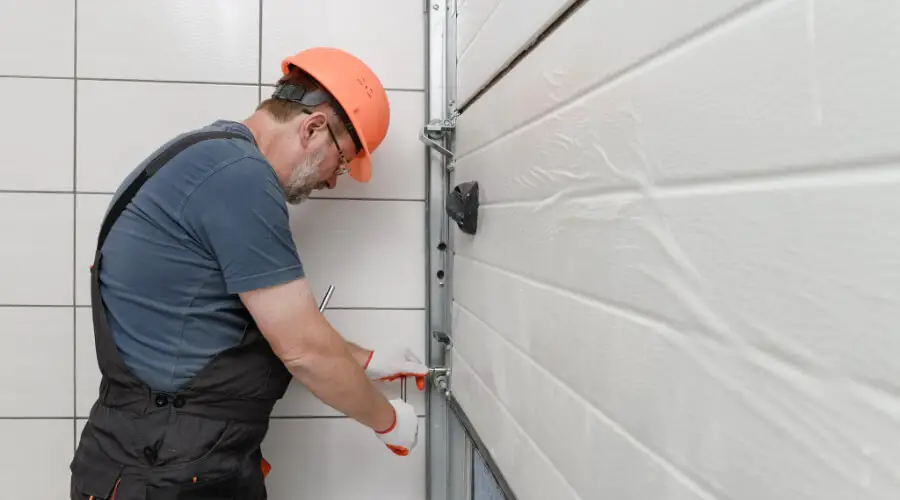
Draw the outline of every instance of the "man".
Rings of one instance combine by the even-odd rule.
[[[417,443],[418,419],[412,407],[401,400],[387,401],[372,382],[414,376],[421,391],[428,369],[409,352],[373,352],[344,341],[319,311],[292,239],[285,202],[300,203],[316,189],[334,187],[341,173],[366,183],[371,175],[370,153],[384,140],[389,124],[389,102],[380,81],[364,63],[342,51],[316,47],[287,58],[282,64],[283,77],[272,96],[242,123],[221,121],[173,139],[139,166],[119,188],[101,226],[92,274],[92,304],[97,356],[103,379],[72,463],[71,499],[163,500],[267,498],[263,480],[269,468],[258,446],[267,434],[270,411],[294,377],[324,402],[365,425],[394,453],[405,456]]]

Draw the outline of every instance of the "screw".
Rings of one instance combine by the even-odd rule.
[[[440,8],[438,4],[434,4],[433,6],[433,10],[437,11]]]

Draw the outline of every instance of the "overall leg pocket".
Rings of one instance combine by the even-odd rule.
[[[199,480],[195,483],[180,487],[176,500],[243,500],[243,497],[236,496],[240,494],[240,485],[237,476],[231,476],[205,480]]]
[[[120,480],[123,467],[109,462],[99,463],[91,462],[77,455],[72,464],[71,470],[72,474],[70,496],[72,500],[114,500],[116,490]]]

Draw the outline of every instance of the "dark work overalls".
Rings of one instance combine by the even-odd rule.
[[[144,183],[179,152],[200,141],[211,139],[249,139],[236,133],[204,132],[186,135],[157,154],[114,203],[102,224],[91,274],[92,284],[92,308],[97,359],[102,376],[98,398],[94,404],[71,465],[71,499],[160,500],[266,499],[264,477],[269,468],[261,456],[260,445],[268,430],[269,417],[274,405],[284,394],[292,377],[274,353],[244,308],[247,324],[242,343],[219,354],[181,389],[174,393],[157,392],[133,375],[120,356],[108,325],[106,310],[99,293],[100,250],[112,226]]]

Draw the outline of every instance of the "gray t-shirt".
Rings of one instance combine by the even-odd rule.
[[[245,134],[251,142],[235,139],[216,139],[200,142],[181,152],[144,185],[114,225],[104,244],[100,291],[108,310],[109,324],[123,360],[133,373],[155,390],[174,392],[202,369],[218,353],[241,342],[248,318],[237,293],[299,279],[305,275],[291,235],[285,198],[274,170],[258,149],[248,128],[238,122],[218,121],[201,130],[223,130]],[[121,185],[115,199],[144,165],[140,165]]]

